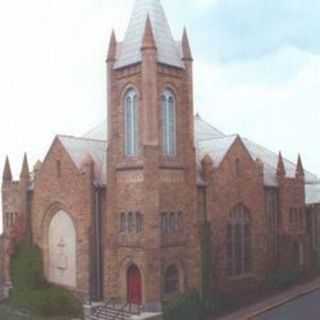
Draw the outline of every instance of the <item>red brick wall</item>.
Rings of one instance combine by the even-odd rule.
[[[207,211],[212,230],[214,265],[213,269],[215,282],[215,286],[222,290],[230,290],[243,289],[245,283],[248,287],[250,283],[263,279],[268,264],[267,245],[267,235],[268,233],[264,208],[265,204],[264,194],[263,169],[259,161],[253,161],[249,154],[242,143],[238,138],[218,168],[214,169],[212,175],[208,178],[207,203]],[[252,251],[253,262],[252,273],[243,278],[229,278],[226,271],[226,255],[227,251],[226,242],[226,234],[228,222],[232,209],[240,203],[249,209],[251,217]],[[240,159],[240,176],[236,175],[236,160]]]
[[[136,263],[143,275],[144,302],[148,304],[157,304],[161,301],[164,269],[171,263],[175,263],[183,275],[183,290],[187,286],[198,288],[200,283],[200,259],[196,197],[195,153],[193,139],[193,107],[189,92],[191,67],[188,71],[158,65],[153,58],[152,53],[148,52],[143,64],[112,71],[112,61],[108,64],[109,78],[109,106],[108,113],[109,137],[107,169],[108,174],[105,248],[105,296],[118,296],[126,300],[126,269],[129,263]],[[139,114],[141,153],[136,159],[124,159],[124,126],[123,97],[130,85],[136,88],[139,94]],[[167,159],[162,156],[162,146],[160,98],[163,90],[168,87],[176,94],[177,144],[177,158]],[[144,231],[142,235],[129,236],[119,242],[119,226],[120,212],[140,211],[144,217]],[[160,212],[183,211],[185,226],[183,233],[164,239],[161,235]]]
[[[47,156],[37,177],[34,187],[32,209],[32,219],[33,241],[43,250],[45,274],[48,270],[48,228],[51,220],[56,212],[61,209],[68,213],[73,220],[75,226],[77,237],[76,243],[77,257],[77,291],[84,293],[88,292],[89,274],[88,275],[89,265],[89,228],[91,221],[93,207],[94,203],[92,182],[89,173],[83,173],[79,171],[58,139],[56,139]],[[61,176],[57,176],[57,161],[59,160],[61,164]]]

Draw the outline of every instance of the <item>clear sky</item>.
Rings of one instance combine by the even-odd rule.
[[[195,107],[202,117],[226,133],[238,133],[275,151],[282,150],[286,157],[294,162],[301,151],[305,167],[320,175],[320,146],[319,142],[320,100],[320,0],[161,0],[166,12],[175,37],[180,39],[183,26],[187,25],[195,61]],[[38,159],[43,159],[56,133],[81,135],[106,118],[106,91],[105,58],[112,26],[116,31],[118,39],[122,39],[134,0],[0,0],[0,104],[1,108],[0,123],[0,170],[2,171],[5,155],[9,155],[16,179],[19,173],[24,151],[28,152],[31,165]]]

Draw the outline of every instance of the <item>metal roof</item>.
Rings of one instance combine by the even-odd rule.
[[[320,181],[317,182],[319,183],[306,184],[305,186],[306,200],[306,204],[309,205],[316,204],[320,204]]]
[[[147,17],[149,15],[157,50],[158,58],[158,62],[175,67],[184,68],[181,55],[181,49],[177,43],[173,38],[164,10],[159,0],[136,0],[135,3],[129,25],[123,41],[118,51],[114,68],[119,68],[138,63],[142,61],[141,50]]]
[[[82,162],[87,157],[88,153],[92,158],[95,164],[95,179],[97,183],[102,185],[106,183],[106,160],[107,162],[106,153],[106,149],[107,145],[106,141],[86,138],[78,138],[76,137],[59,135],[58,138],[64,147],[79,170],[81,170]]]
[[[79,169],[81,169],[81,160],[89,153],[92,157],[96,165],[96,181],[101,184],[106,184],[106,170],[107,124],[105,120],[103,123],[91,130],[82,137],[78,138],[65,136],[58,136],[58,137]],[[201,161],[206,154],[211,155],[215,167],[218,167],[236,139],[238,135],[226,135],[202,119],[198,115],[194,117],[195,125],[195,140],[197,152],[197,166],[198,178],[197,180],[199,184],[203,182],[200,173],[201,169],[200,165]],[[277,172],[278,154],[271,151],[245,138],[241,138],[251,157],[255,160],[260,159],[264,165],[264,182],[265,186],[276,187],[278,186],[276,170]],[[306,190],[306,204],[320,203],[320,182],[317,176],[305,170]],[[287,177],[295,177],[296,164],[284,158],[284,161]]]

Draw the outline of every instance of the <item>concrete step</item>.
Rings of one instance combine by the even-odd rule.
[[[101,307],[100,307],[95,311],[91,317],[92,320],[129,320],[132,314],[125,310],[123,305],[121,309],[120,306],[114,307],[107,306],[103,306]]]

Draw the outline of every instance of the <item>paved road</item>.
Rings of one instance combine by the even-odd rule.
[[[256,320],[320,320],[320,290],[307,295],[302,297],[278,308],[272,310],[258,317]]]

